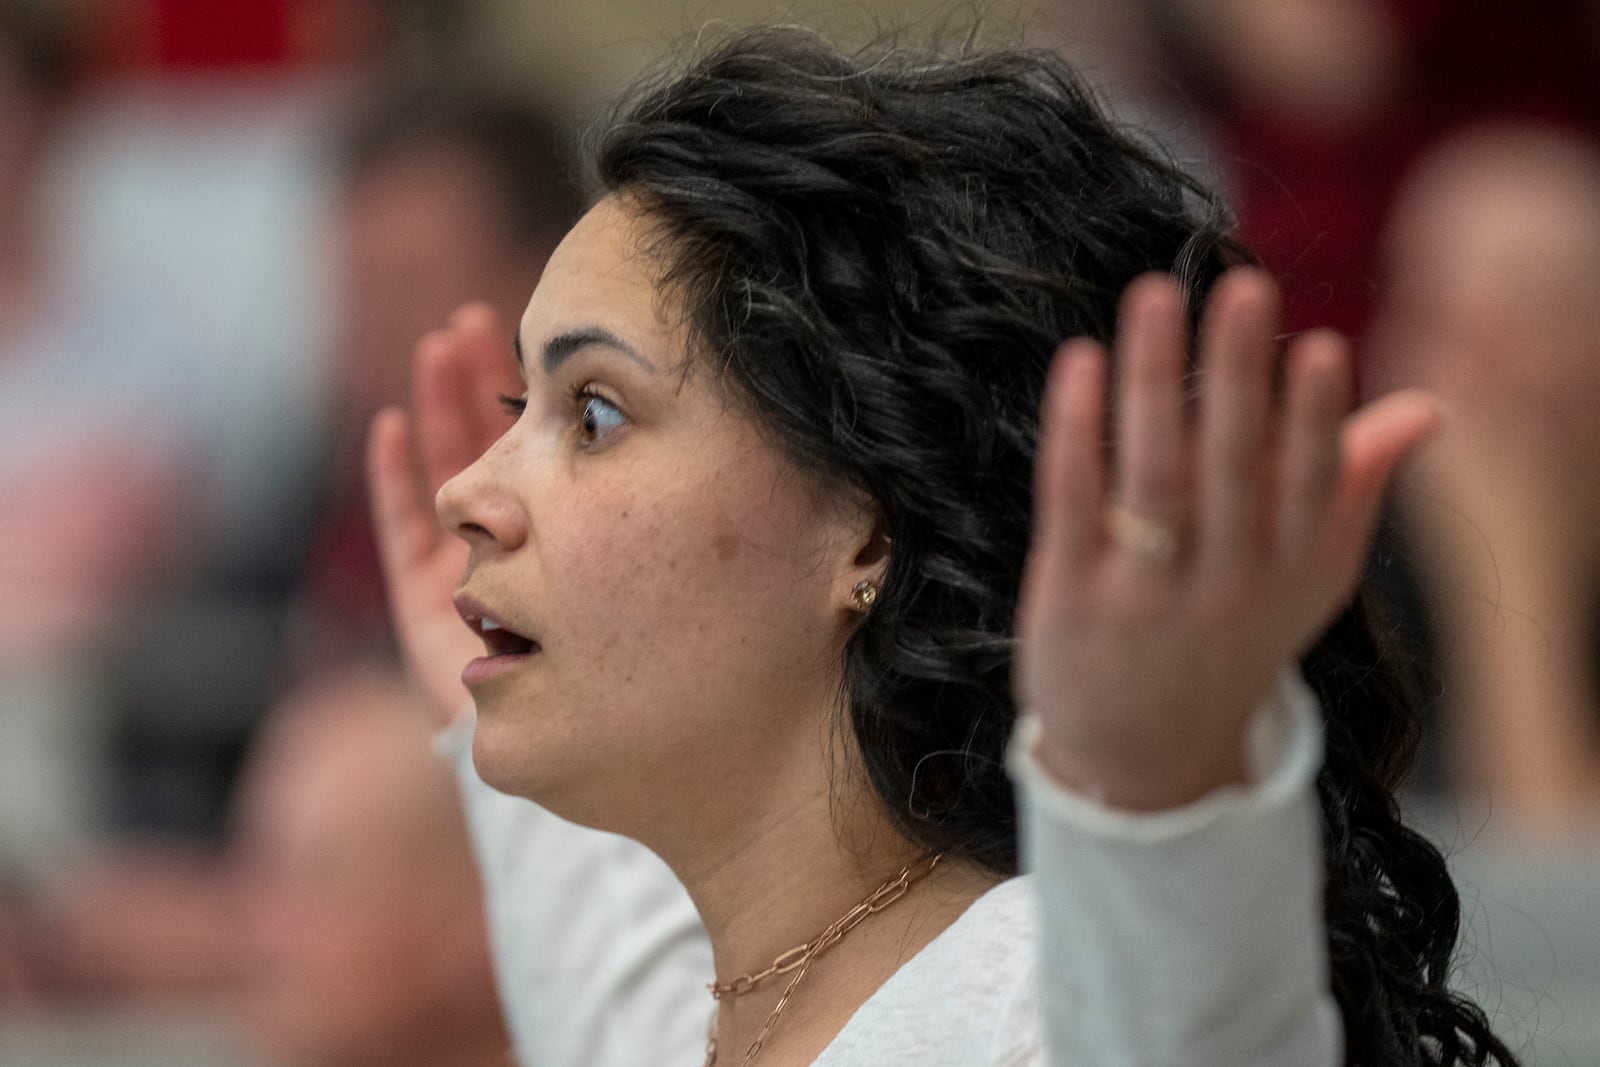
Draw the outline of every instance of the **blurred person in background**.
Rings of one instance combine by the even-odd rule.
[[[328,349],[323,245],[328,181],[324,142],[344,91],[325,65],[238,55],[224,42],[186,34],[195,22],[168,3],[134,5],[94,0],[59,9],[53,24],[68,50],[75,91],[61,102],[39,151],[26,210],[36,249],[28,326],[5,337],[0,396],[0,536],[4,536],[3,600],[12,653],[0,666],[7,732],[48,722],[5,748],[8,813],[39,832],[12,835],[10,865],[40,872],[60,852],[111,831],[206,836],[221,827],[223,789],[251,723],[265,709],[277,639],[273,597],[296,556],[295,517],[304,513],[302,467],[315,453]],[[255,0],[234,7],[240,19],[281,5]]]
[[[409,389],[409,352],[421,336],[464,304],[474,300],[511,319],[537,280],[550,251],[581,212],[581,200],[564,167],[570,133],[563,124],[533,104],[490,89],[447,86],[393,91],[356,119],[343,155],[343,178],[333,233],[339,295],[334,400],[322,469],[323,497],[296,593],[296,624],[291,656],[298,670],[326,649],[389,645],[390,632],[363,478],[363,429],[380,408],[406,400]]]
[[[341,191],[340,131],[402,61],[419,76],[446,45],[415,33],[449,26],[408,0],[253,0],[225,7],[188,0],[88,0],[45,24],[70,46],[81,85],[40,151],[26,218],[40,239],[39,293],[26,331],[0,337],[1,556],[0,695],[8,694],[6,805],[24,828],[0,833],[27,867],[47,862],[50,848],[106,832],[207,840],[218,836],[239,757],[294,651],[347,639],[337,625],[298,629],[308,598],[362,615],[360,551],[329,550],[322,517],[340,490],[323,485],[351,379],[339,370],[342,267],[328,249]],[[308,567],[323,575],[349,561],[355,576],[314,598],[299,597]],[[410,293],[351,317],[405,316]],[[371,611],[350,646],[381,644]],[[498,219],[462,219],[465,243]],[[483,292],[483,269],[463,279],[464,292]],[[479,215],[500,210],[485,196]]]
[[[1423,159],[1400,194],[1385,234],[1388,283],[1378,303],[1368,350],[1373,388],[1423,385],[1447,401],[1452,418],[1397,495],[1435,647],[1438,696],[1448,714],[1445,759],[1456,795],[1480,812],[1489,808],[1503,833],[1551,833],[1600,823],[1600,420],[1600,145],[1537,127],[1500,125],[1463,132]]]
[[[320,500],[318,475],[333,401],[339,280],[327,248],[339,178],[335,146],[349,115],[393,61],[395,4],[386,0],[251,0],[225,8],[186,0],[109,1],[96,5],[90,42],[103,72],[69,148],[62,198],[80,249],[74,287],[97,335],[120,329],[112,371],[145,406],[188,464],[187,498],[175,521],[182,562],[141,605],[138,627],[122,627],[103,651],[110,780],[105,829],[116,835],[179,839],[206,846],[225,830],[227,800],[248,740],[281,684],[291,602]]]
[[[1501,124],[1464,131],[1425,157],[1402,189],[1384,235],[1388,282],[1378,302],[1368,345],[1373,389],[1423,385],[1444,398],[1451,415],[1437,441],[1420,456],[1395,499],[1413,575],[1395,568],[1390,585],[1423,639],[1427,684],[1438,703],[1443,744],[1438,756],[1450,793],[1414,797],[1411,807],[1437,837],[1452,844],[1480,955],[1461,970],[1463,985],[1493,990],[1500,1019],[1533,1036],[1541,1062],[1600,1063],[1600,861],[1600,420],[1600,150],[1593,141],[1546,128]]]
[[[1288,327],[1331,326],[1362,333],[1378,292],[1380,235],[1392,198],[1411,167],[1438,138],[1467,123],[1491,118],[1538,122],[1594,135],[1600,128],[1600,5],[1591,0],[1543,0],[1534,6],[1505,0],[1157,0],[1111,4],[1109,0],[1058,0],[1062,19],[1102,29],[1092,40],[1106,46],[1106,61],[1129,92],[1173,110],[1206,135],[1238,212],[1242,234],[1284,284]]]
[[[57,172],[52,164],[74,97],[75,50],[71,23],[58,9],[20,0],[0,1],[0,872],[32,865],[49,843],[83,834],[96,816],[92,712],[86,705],[85,653],[174,560],[167,524],[179,495],[180,464],[158,435],[145,432],[134,412],[106,403],[102,392],[90,389],[66,325],[73,315],[47,210]]]
[[[480,886],[453,776],[433,750],[418,702],[392,670],[367,662],[309,680],[279,702],[250,752],[227,855],[209,864],[151,856],[81,868],[33,906],[8,955],[0,921],[0,986],[40,1004],[204,1005],[212,1017],[236,1021],[241,1057],[248,1046],[283,1067],[504,1067],[507,1044],[493,985]]]
[[[478,877],[452,773],[431,747],[423,709],[395,674],[370,668],[357,668],[306,686],[283,703],[255,749],[243,785],[233,853],[246,926],[241,948],[240,1016],[251,1039],[285,1067],[505,1067],[508,1045],[494,988]]]
[[[182,696],[202,723],[241,722],[241,716],[219,714],[212,699],[236,691],[222,679],[255,679],[258,690],[270,692],[280,674],[294,676],[356,652],[383,653],[391,642],[361,474],[362,428],[377,408],[404,398],[403,356],[430,324],[472,298],[507,308],[537,281],[545,257],[578,212],[577,195],[566,182],[560,161],[567,130],[536,106],[486,89],[444,85],[427,89],[386,88],[350,110],[328,142],[329,188],[316,253],[327,261],[308,275],[326,286],[325,352],[312,446],[292,467],[298,509],[273,515],[273,567],[213,576],[231,602],[256,606],[243,623],[200,636],[222,665],[179,651],[191,685]],[[154,814],[182,826],[148,785],[183,776],[201,792],[214,791],[211,811],[226,794],[229,756],[255,721],[249,714],[231,740],[211,729],[175,729],[149,715],[131,715],[122,737],[132,795],[145,795]],[[166,698],[169,677],[136,667],[130,673],[145,692]],[[142,665],[152,642],[138,642],[120,662]],[[201,624],[179,610],[175,631],[187,637]],[[170,669],[169,657],[155,661],[160,672]]]
[[[578,194],[565,180],[560,158],[567,132],[538,108],[488,90],[440,88],[389,91],[360,109],[344,124],[325,237],[330,252],[334,359],[327,374],[329,434],[319,444],[324,463],[302,472],[317,504],[294,539],[301,545],[283,595],[284,634],[269,668],[290,678],[340,670],[352,657],[386,647],[390,633],[360,474],[364,426],[379,406],[404,400],[410,382],[407,354],[422,330],[468,300],[485,298],[509,315],[536,282],[547,253],[578,213]],[[61,944],[41,993],[50,1003],[94,993],[99,1003],[146,1002],[152,997],[205,1002],[231,973],[234,951],[224,932],[234,929],[217,882],[223,874],[209,841],[147,833],[115,845],[44,883],[61,904],[49,916],[23,915]],[[165,750],[170,761],[175,745],[193,745],[182,767],[137,762],[128,775],[226,775],[225,754],[195,744],[193,735],[173,730]],[[291,952],[278,959],[269,1005],[297,986]],[[209,672],[223,696],[261,676]],[[396,832],[403,832],[413,813],[401,808],[392,813]],[[184,699],[181,678],[165,682],[174,700]],[[145,667],[159,682],[164,660]],[[278,683],[260,680],[264,700]]]

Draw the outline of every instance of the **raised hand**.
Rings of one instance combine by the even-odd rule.
[[[1107,449],[1109,360],[1103,346],[1084,339],[1067,343],[1058,353],[1046,392],[1035,478],[1035,525],[1018,616],[1017,692],[1020,703],[1043,721],[1037,758],[1062,783],[1126,810],[1157,810],[1187,804],[1219,786],[1246,780],[1244,735],[1251,714],[1270,691],[1277,671],[1310,644],[1352,593],[1386,484],[1399,461],[1431,434],[1439,417],[1430,397],[1417,391],[1395,392],[1350,414],[1350,356],[1344,339],[1325,331],[1302,335],[1289,344],[1283,389],[1274,389],[1278,323],[1277,292],[1264,273],[1241,268],[1219,282],[1202,317],[1197,404],[1190,400],[1185,309],[1177,284],[1163,276],[1139,279],[1125,293],[1115,348],[1114,445]]]
[[[432,498],[442,484],[481,455],[512,421],[499,404],[500,394],[522,392],[507,354],[509,333],[488,306],[474,303],[455,312],[446,328],[429,334],[418,343],[415,356],[413,412],[390,407],[376,415],[368,438],[368,478],[391,612],[410,670],[423,687],[441,727],[449,724],[469,700],[459,676],[463,666],[482,650],[481,642],[466,628],[453,604],[453,591],[467,564],[467,546],[440,526]]]

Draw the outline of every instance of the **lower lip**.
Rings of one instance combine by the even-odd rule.
[[[489,683],[516,669],[531,660],[538,654],[537,650],[519,654],[506,654],[474,658],[464,668],[461,675],[462,682],[468,687]]]

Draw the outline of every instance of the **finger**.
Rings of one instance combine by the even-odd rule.
[[[524,390],[511,348],[512,331],[502,325],[500,317],[489,304],[478,302],[462,306],[451,316],[450,329],[458,338],[462,377],[468,394],[473,399],[476,416],[476,429],[480,435],[476,454],[481,454],[513,421],[499,400],[503,395],[519,395]]]
[[[1107,362],[1103,347],[1085,338],[1063,344],[1052,365],[1045,398],[1040,452],[1035,467],[1036,539],[1071,569],[1088,565],[1100,545],[1104,504],[1104,462],[1103,451]]]
[[[1157,521],[1175,522],[1183,515],[1184,499],[1186,431],[1182,392],[1186,332],[1183,322],[1183,302],[1176,284],[1167,277],[1147,276],[1132,283],[1124,297],[1119,318],[1117,350],[1119,385],[1117,437],[1117,494],[1122,505],[1136,515]]]
[[[428,497],[422,493],[417,469],[411,454],[409,418],[402,409],[388,407],[376,415],[369,431],[367,453],[368,484],[375,531],[383,567],[390,589],[413,562],[427,555],[443,535]]]
[[[426,487],[432,492],[469,465],[486,449],[487,428],[483,426],[483,404],[471,394],[471,345],[452,330],[440,330],[425,336],[417,347],[414,386],[418,444]]]
[[[1262,551],[1267,446],[1273,416],[1271,391],[1278,313],[1277,291],[1266,274],[1251,269],[1230,272],[1219,284],[1208,304],[1201,332],[1201,404],[1199,438],[1197,551],[1203,567],[1225,570]]]
[[[1350,356],[1347,341],[1331,331],[1319,331],[1302,336],[1294,345],[1288,357],[1282,456],[1276,530],[1276,554],[1281,562],[1306,561],[1316,547],[1338,483],[1341,457],[1340,427],[1351,400]]]
[[[1352,581],[1370,540],[1384,494],[1398,464],[1436,434],[1441,421],[1440,409],[1433,396],[1421,390],[1407,389],[1391,393],[1371,403],[1346,419],[1341,435],[1341,474],[1333,506],[1327,519],[1322,544],[1334,571],[1346,581]]]

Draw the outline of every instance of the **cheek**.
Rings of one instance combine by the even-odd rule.
[[[589,536],[574,536],[560,551],[560,602],[572,637],[579,638],[590,661],[581,665],[587,677],[614,685],[696,689],[723,682],[737,686],[742,669],[758,674],[786,671],[797,660],[815,661],[827,579],[805,537],[808,517],[798,502],[771,490],[771,480],[712,479],[708,490],[647,498],[640,494],[596,503]]]

